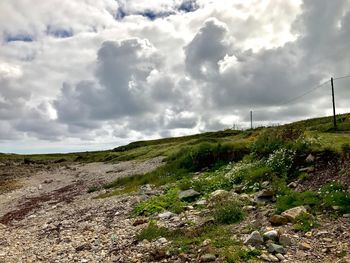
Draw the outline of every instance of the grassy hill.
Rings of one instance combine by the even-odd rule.
[[[171,241],[167,252],[157,253],[164,255],[198,254],[199,248],[203,250],[203,243],[209,243],[204,248],[210,255],[225,260],[222,262],[252,262],[259,256],[267,253],[261,246],[246,247],[240,239],[232,237],[259,230],[262,234],[273,217],[283,221],[284,231],[305,237],[325,221],[328,226],[332,226],[332,221],[350,215],[350,114],[337,115],[338,129],[333,129],[331,117],[305,120],[277,127],[267,127],[244,131],[228,130],[181,137],[135,142],[107,151],[46,155],[0,155],[0,160],[8,159],[22,161],[27,164],[45,162],[92,162],[99,161],[112,163],[129,160],[142,161],[160,156],[164,157],[164,165],[149,173],[121,178],[106,184],[92,186],[87,192],[96,192],[94,198],[105,198],[134,195],[140,196],[142,201],[135,206],[131,216],[149,223],[138,234],[136,239],[154,241],[161,237]],[[201,217],[196,223],[190,221],[178,229],[168,228],[158,225],[159,213],[170,211],[181,217],[186,217],[188,209]],[[283,212],[296,207],[302,207],[303,211],[289,225],[285,226]],[[336,255],[340,257],[348,255],[345,248]],[[195,194],[186,197],[185,193]],[[266,243],[265,248],[270,245]]]

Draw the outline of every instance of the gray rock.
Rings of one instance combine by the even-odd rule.
[[[281,245],[285,247],[290,246],[293,244],[293,241],[290,236],[286,235],[287,234],[283,234],[279,236],[279,242]]]
[[[271,262],[279,262],[279,259],[275,256],[271,254],[269,254],[268,257],[269,258]]]
[[[271,240],[276,241],[278,240],[278,236],[279,236],[277,231],[275,230],[270,230],[272,231],[268,231],[263,234],[263,238],[266,240]]]
[[[311,163],[315,161],[315,156],[314,156],[311,154],[309,154],[305,160],[306,162]]]
[[[286,252],[285,248],[283,246],[272,243],[271,243],[267,245],[268,252],[272,253],[276,253],[285,254]]]
[[[282,254],[278,253],[275,255],[280,261],[286,260],[285,259],[285,258]]]
[[[260,256],[262,260],[270,262],[271,261],[268,255],[264,254],[263,254]]]
[[[255,195],[255,201],[258,202],[267,202],[272,201],[274,196],[274,192],[270,189],[266,189],[262,190]]]
[[[292,182],[287,185],[289,188],[296,188],[298,186],[297,182]]]
[[[197,206],[205,206],[209,203],[204,199],[198,201],[194,204]]]
[[[196,191],[192,189],[187,189],[189,190],[186,190],[179,192],[178,196],[180,200],[185,201],[192,201],[196,199],[196,198],[200,196],[200,195],[201,194]]]
[[[216,260],[216,256],[213,254],[204,254],[206,255],[202,255],[200,259],[201,262],[211,262]]]
[[[261,235],[258,231],[255,231],[251,233],[244,242],[245,246],[246,245],[258,246],[264,243],[263,239]]]
[[[213,191],[215,192],[210,193],[210,198],[216,198],[222,196],[226,196],[230,193],[228,191],[219,189],[220,190]]]
[[[175,214],[171,212],[168,211],[158,214],[158,218],[163,219],[169,219],[175,216],[177,214]]]

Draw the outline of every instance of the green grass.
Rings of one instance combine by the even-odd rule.
[[[314,216],[310,214],[306,213],[303,213],[296,217],[296,221],[294,225],[293,224],[293,229],[297,231],[308,232],[314,228],[318,226],[318,224]]]
[[[136,239],[140,241],[146,240],[151,241],[161,237],[165,237],[169,235],[169,230],[166,230],[168,229],[162,227],[158,227],[156,223],[153,221],[151,221],[146,228],[142,229],[138,234],[137,232]]]
[[[286,210],[298,206],[305,205],[310,207],[313,212],[327,210],[334,213],[334,206],[337,208],[335,212],[342,213],[350,213],[350,193],[346,187],[338,183],[334,182],[323,186],[319,192],[308,191],[302,192],[296,192],[291,190],[285,191],[282,195],[278,196],[276,204],[276,212],[281,213]]]
[[[186,203],[181,201],[178,197],[178,190],[176,189],[170,189],[166,194],[154,197],[150,199],[140,203],[133,208],[133,214],[138,216],[139,215],[143,215],[148,216],[156,214],[166,210],[176,213],[179,213],[183,211],[186,204]]]
[[[242,209],[242,204],[236,201],[228,201],[224,203],[222,203],[215,208],[213,214],[215,221],[219,224],[232,224],[241,222],[244,218],[245,214]]]

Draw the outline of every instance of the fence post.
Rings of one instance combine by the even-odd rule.
[[[332,76],[331,81],[332,95],[333,111],[333,123],[335,131],[337,129],[336,118],[335,103],[334,88],[334,83],[333,78]]]

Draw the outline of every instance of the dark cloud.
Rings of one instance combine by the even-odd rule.
[[[302,97],[297,97],[333,76],[341,76],[350,74],[350,6],[347,0],[321,1],[304,0],[299,13],[287,2],[272,2],[265,6],[232,5],[216,1],[208,2],[197,0],[147,2],[143,1],[120,1],[107,4],[96,3],[96,13],[86,16],[89,4],[82,5],[83,15],[75,10],[63,15],[66,10],[58,8],[57,13],[46,19],[33,11],[38,22],[29,27],[27,19],[11,20],[10,26],[0,25],[0,34],[5,43],[1,46],[0,57],[9,60],[8,64],[0,63],[0,140],[13,140],[26,137],[52,141],[74,137],[85,140],[93,140],[97,137],[102,138],[130,140],[140,138],[178,135],[184,133],[222,129],[235,125],[239,128],[249,125],[249,111],[253,110],[254,121],[258,123],[284,122],[328,113],[331,107],[329,83]],[[349,79],[335,80],[337,105],[343,110],[348,109]],[[44,53],[54,49],[52,45],[58,45],[58,51],[44,57]],[[84,60],[74,68],[70,66],[70,61]],[[291,29],[295,39],[289,34]]]

